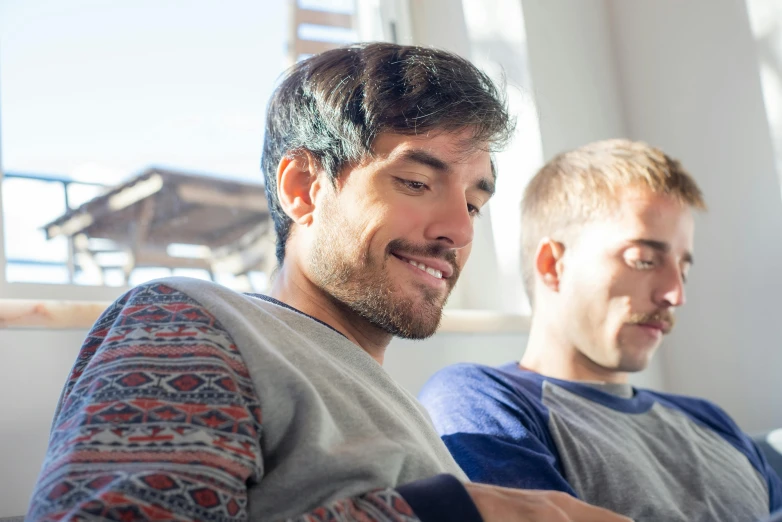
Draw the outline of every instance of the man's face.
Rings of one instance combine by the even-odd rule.
[[[692,262],[694,220],[690,208],[667,195],[658,195],[643,189],[627,189],[618,193],[619,207],[604,218],[583,225],[574,232],[574,245],[566,245],[560,284],[563,329],[581,354],[599,366],[613,371],[626,372],[640,371],[646,367],[664,335],[674,326],[674,308],[685,303],[684,287],[687,273]]]
[[[339,305],[357,314],[375,326],[393,335],[416,339],[431,336],[438,327],[443,307],[469,254],[473,235],[473,222],[478,212],[488,201],[495,187],[489,153],[484,150],[464,151],[468,132],[429,136],[409,136],[382,134],[375,140],[372,158],[359,167],[346,169],[339,177],[335,191],[328,181],[316,209],[317,228],[307,268],[310,278]]]

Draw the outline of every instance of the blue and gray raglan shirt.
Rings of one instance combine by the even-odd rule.
[[[705,400],[633,388],[630,384],[587,383],[559,380],[521,369],[516,362],[495,368],[472,364],[459,364],[440,371],[424,386],[419,398],[429,412],[442,439],[472,481],[516,488],[559,490],[641,522],[754,521],[782,507],[782,483],[751,440],[722,409]]]

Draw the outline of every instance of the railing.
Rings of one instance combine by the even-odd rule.
[[[3,181],[11,179],[20,179],[36,181],[44,183],[54,183],[61,184],[65,209],[69,210],[79,205],[73,205],[69,193],[69,187],[74,186],[84,186],[97,187],[101,189],[107,188],[107,185],[95,182],[81,181],[71,179],[63,176],[47,175],[12,172],[5,172],[2,177]],[[72,240],[70,237],[68,241],[67,256],[65,262],[51,261],[42,260],[31,258],[24,258],[9,256],[6,257],[6,263],[11,264],[37,266],[62,267],[67,268],[68,274],[68,283],[75,283],[76,266],[74,258],[74,248]]]

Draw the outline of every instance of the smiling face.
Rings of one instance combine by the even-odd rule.
[[[694,220],[690,208],[670,196],[642,189],[628,188],[618,193],[618,207],[605,217],[579,226],[574,234],[577,238],[572,245],[568,244],[562,257],[558,291],[559,306],[556,313],[570,344],[591,363],[609,371],[636,372],[646,367],[664,335],[670,331],[674,323],[673,309],[684,304],[686,275],[692,262]]]
[[[374,142],[372,158],[359,167],[348,169],[340,175],[335,189],[327,182],[316,207],[314,219],[317,229],[312,235],[310,253],[306,267],[308,278],[338,306],[357,315],[381,330],[401,337],[419,339],[432,335],[438,327],[443,307],[469,254],[473,236],[473,221],[494,192],[494,179],[489,152],[476,149],[465,152],[465,144],[470,135],[469,130],[457,134],[445,133],[429,136],[380,135]]]

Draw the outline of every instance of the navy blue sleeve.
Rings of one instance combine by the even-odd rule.
[[[466,522],[484,522],[472,499],[462,483],[452,475],[443,474],[403,485],[396,488],[399,493],[411,507],[419,519],[423,522],[435,522],[447,520],[458,520]]]
[[[540,400],[540,384],[528,383],[527,387],[511,383],[503,378],[501,370],[470,364],[459,364],[440,371],[427,382],[418,398],[427,409],[440,436],[457,462],[472,481],[514,488],[562,491],[576,497],[575,492],[564,478],[557,449],[548,430],[548,412]]]
[[[716,432],[747,457],[750,462],[766,480],[768,486],[770,511],[782,509],[782,481],[768,462],[763,453],[749,436],[743,432],[728,414],[718,406],[706,400],[660,393],[652,393],[660,400],[681,410],[695,420]]]

